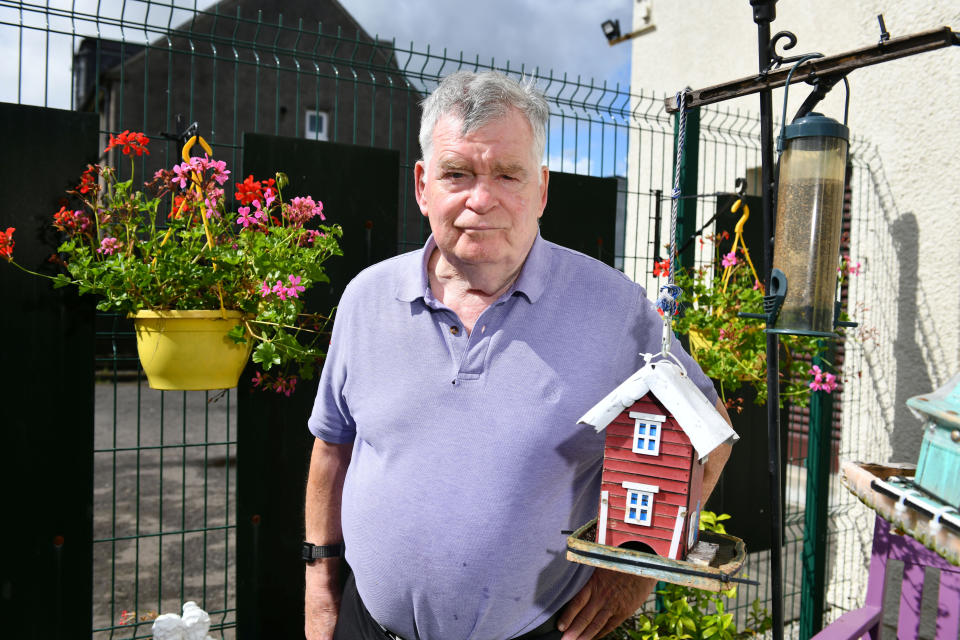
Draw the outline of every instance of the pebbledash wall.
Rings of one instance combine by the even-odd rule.
[[[960,292],[955,275],[960,272],[960,228],[955,219],[960,197],[960,128],[956,124],[955,106],[960,100],[960,47],[952,47],[857,70],[849,74],[852,182],[851,258],[863,264],[863,274],[850,280],[850,314],[861,323],[860,340],[848,341],[844,380],[840,457],[881,462],[916,462],[921,437],[920,422],[905,409],[905,400],[942,384],[960,369]],[[701,88],[757,73],[757,33],[749,0],[713,0],[709,2],[668,2],[664,0],[634,0],[633,30],[652,22],[656,28],[632,40],[632,86],[650,88],[671,95],[684,87]],[[784,56],[815,51],[830,55],[875,44],[881,36],[877,16],[882,13],[892,38],[946,26],[960,31],[960,5],[954,0],[810,0],[803,2],[781,0],[770,32],[793,31],[799,43]],[[831,498],[831,553],[828,583],[847,585],[842,589],[828,588],[829,619],[862,597],[873,517],[834,481]],[[754,95],[713,106],[723,118],[713,115],[700,137],[754,135],[760,132],[742,120],[759,116],[759,98]],[[714,166],[720,162],[701,141],[699,191],[732,190],[734,178],[759,166],[758,143],[748,143],[731,164],[738,173],[716,177]],[[627,191],[642,201],[628,202],[628,229],[637,230],[638,243],[651,243],[641,195],[646,188],[648,165],[642,157],[631,165]],[[816,110],[842,120],[844,91],[841,83]],[[795,85],[789,96],[788,119],[810,91],[808,85]],[[773,92],[775,125],[779,126],[783,89]],[[631,156],[644,145],[642,131],[631,131]],[[862,570],[854,571],[845,559],[862,560]]]

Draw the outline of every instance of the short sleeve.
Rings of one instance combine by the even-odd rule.
[[[312,412],[308,422],[308,427],[313,436],[334,444],[344,444],[354,441],[356,434],[356,427],[344,394],[349,368],[350,338],[350,305],[346,304],[347,296],[346,291],[335,318],[330,344],[322,371]]]

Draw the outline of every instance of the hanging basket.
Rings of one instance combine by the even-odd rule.
[[[246,343],[238,344],[228,337],[227,333],[242,321],[243,314],[237,311],[201,310],[179,311],[150,311],[142,310],[133,315],[139,358],[151,388],[162,390],[209,390],[235,387],[251,353],[253,341],[248,339]]]

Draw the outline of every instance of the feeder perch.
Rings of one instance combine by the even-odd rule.
[[[568,539],[568,560],[636,574],[704,589],[718,590],[730,588],[731,575],[741,567],[745,553],[742,540],[699,531],[704,465],[709,453],[721,444],[738,440],[738,436],[689,378],[681,366],[669,360],[652,361],[648,354],[646,365],[611,392],[578,421],[600,431],[607,430],[597,519],[584,525]]]

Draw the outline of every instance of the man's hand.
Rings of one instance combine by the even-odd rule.
[[[590,640],[603,636],[611,631],[640,608],[654,588],[656,580],[630,574],[597,568],[582,590],[566,605],[558,621],[558,629],[564,632],[561,640]]]
[[[318,560],[306,567],[305,584],[305,634],[306,640],[332,640],[339,611],[340,599],[340,592],[337,582],[337,571],[331,569],[328,563],[334,564],[338,559]]]

